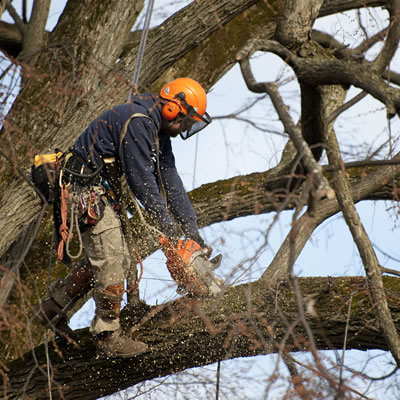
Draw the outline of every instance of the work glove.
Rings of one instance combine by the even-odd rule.
[[[192,240],[196,242],[204,251],[205,254],[207,258],[209,258],[213,251],[212,247],[208,246],[198,232],[196,234],[192,234],[188,240]]]
[[[222,256],[218,256],[209,261],[206,255],[207,249],[203,249],[200,245],[193,240],[179,240],[177,246],[173,246],[166,237],[160,237],[160,241],[161,247],[167,258],[167,267],[173,279],[178,285],[177,293],[181,294],[186,293],[197,296],[212,295],[216,295],[222,291],[223,287],[223,281],[214,275],[213,270],[219,266]]]

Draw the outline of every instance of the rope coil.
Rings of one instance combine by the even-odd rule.
[[[59,233],[61,237],[58,247],[58,260],[63,260],[64,254],[64,245],[66,250],[67,255],[72,259],[76,259],[80,257],[83,249],[83,245],[80,231],[78,218],[78,214],[75,209],[75,203],[73,200],[70,209],[70,227],[68,227],[67,222],[68,206],[68,202],[69,194],[67,186],[64,183],[61,188],[61,224],[59,228]],[[77,255],[72,255],[70,252],[70,243],[73,237],[73,233],[74,225],[75,225],[77,231],[79,243],[79,249]]]

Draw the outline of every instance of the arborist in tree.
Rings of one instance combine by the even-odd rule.
[[[62,154],[60,171],[56,178],[55,225],[60,238],[59,259],[69,259],[70,231],[78,227],[85,255],[65,279],[54,282],[48,290],[48,295],[35,310],[35,319],[59,333],[71,335],[66,312],[93,287],[93,296],[96,306],[95,315],[90,326],[90,331],[95,337],[98,349],[112,357],[129,357],[147,350],[146,344],[133,339],[122,332],[119,319],[121,302],[124,292],[124,283],[130,268],[131,261],[120,216],[116,211],[120,204],[120,178],[124,174],[131,192],[144,208],[154,219],[162,248],[167,256],[167,264],[172,276],[184,290],[198,294],[215,294],[221,290],[220,281],[213,276],[211,263],[208,259],[211,249],[207,247],[199,233],[194,211],[176,169],[170,138],[179,135],[186,140],[207,126],[212,121],[206,112],[207,99],[205,91],[199,83],[189,78],[179,78],[164,86],[159,95],[149,94],[134,95],[131,101],[106,111],[93,121],[75,142],[70,153]],[[194,253],[202,255],[197,260],[192,264]]]

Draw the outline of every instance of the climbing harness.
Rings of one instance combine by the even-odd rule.
[[[133,113],[124,124],[121,131],[119,147],[119,156],[122,161],[122,146],[124,138],[125,138],[128,126],[132,119],[139,117],[145,118],[149,120],[152,124],[154,129],[154,143],[155,147],[156,169],[158,182],[161,194],[164,200],[166,201],[166,194],[164,186],[161,177],[159,157],[159,141],[158,132],[155,124],[152,118],[146,114],[140,113]]]
[[[30,178],[35,188],[42,199],[53,205],[54,219],[59,241],[57,252],[59,260],[67,261],[81,258],[83,247],[81,233],[97,223],[102,215],[104,208],[99,200],[105,190],[101,185],[100,173],[103,169],[103,165],[96,169],[88,167],[79,155],[71,151],[66,153],[56,150],[56,153],[36,155],[31,170]],[[75,230],[77,235],[79,247],[76,254],[71,254],[70,245]],[[64,250],[68,257],[65,259]]]
[[[72,205],[70,209],[70,229],[69,231],[66,222],[68,211],[68,207],[67,200],[70,194],[68,189],[69,183],[63,182],[63,175],[66,173],[77,181],[81,179],[90,181],[100,175],[101,170],[103,166],[97,170],[89,174],[83,174],[82,170],[78,172],[70,169],[67,165],[67,159],[64,163],[64,167],[60,168],[59,161],[63,155],[61,152],[55,152],[56,156],[47,157],[39,156],[37,166],[35,158],[35,164],[31,172],[31,180],[35,187],[44,204],[51,203],[57,203],[58,198],[57,194],[60,194],[61,208],[61,224],[59,228],[59,232],[61,239],[58,248],[58,259],[64,259],[63,250],[65,245],[67,255],[71,258],[79,258],[83,249],[79,226],[78,215],[84,213],[85,208],[87,211],[87,221],[89,225],[94,225],[101,217],[101,211],[97,199],[97,193],[93,190],[89,190],[88,202],[81,196],[76,203],[75,194],[73,191]],[[130,101],[133,89],[137,88],[152,11],[153,10],[154,0],[150,0],[146,13],[145,21],[135,66],[133,73],[132,82],[128,97],[128,101]],[[100,184],[104,189],[106,197],[115,208],[118,209],[118,198],[107,181],[102,179]],[[75,256],[71,255],[69,248],[74,223],[78,232],[79,244],[79,251]],[[50,366],[50,359],[48,349],[48,338],[46,332],[45,341],[45,346],[47,365],[47,371],[48,385],[50,400],[52,399],[52,392]],[[139,254],[135,249],[141,268],[140,275],[136,283],[129,291],[135,290],[138,286],[143,274],[143,264]],[[50,253],[48,276],[48,281],[50,278],[52,253]],[[55,231],[54,229],[51,247],[52,249],[55,236]]]

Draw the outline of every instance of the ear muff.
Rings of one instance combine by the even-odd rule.
[[[165,119],[170,121],[175,119],[178,115],[180,111],[180,107],[174,102],[170,101],[162,107],[162,115]]]

